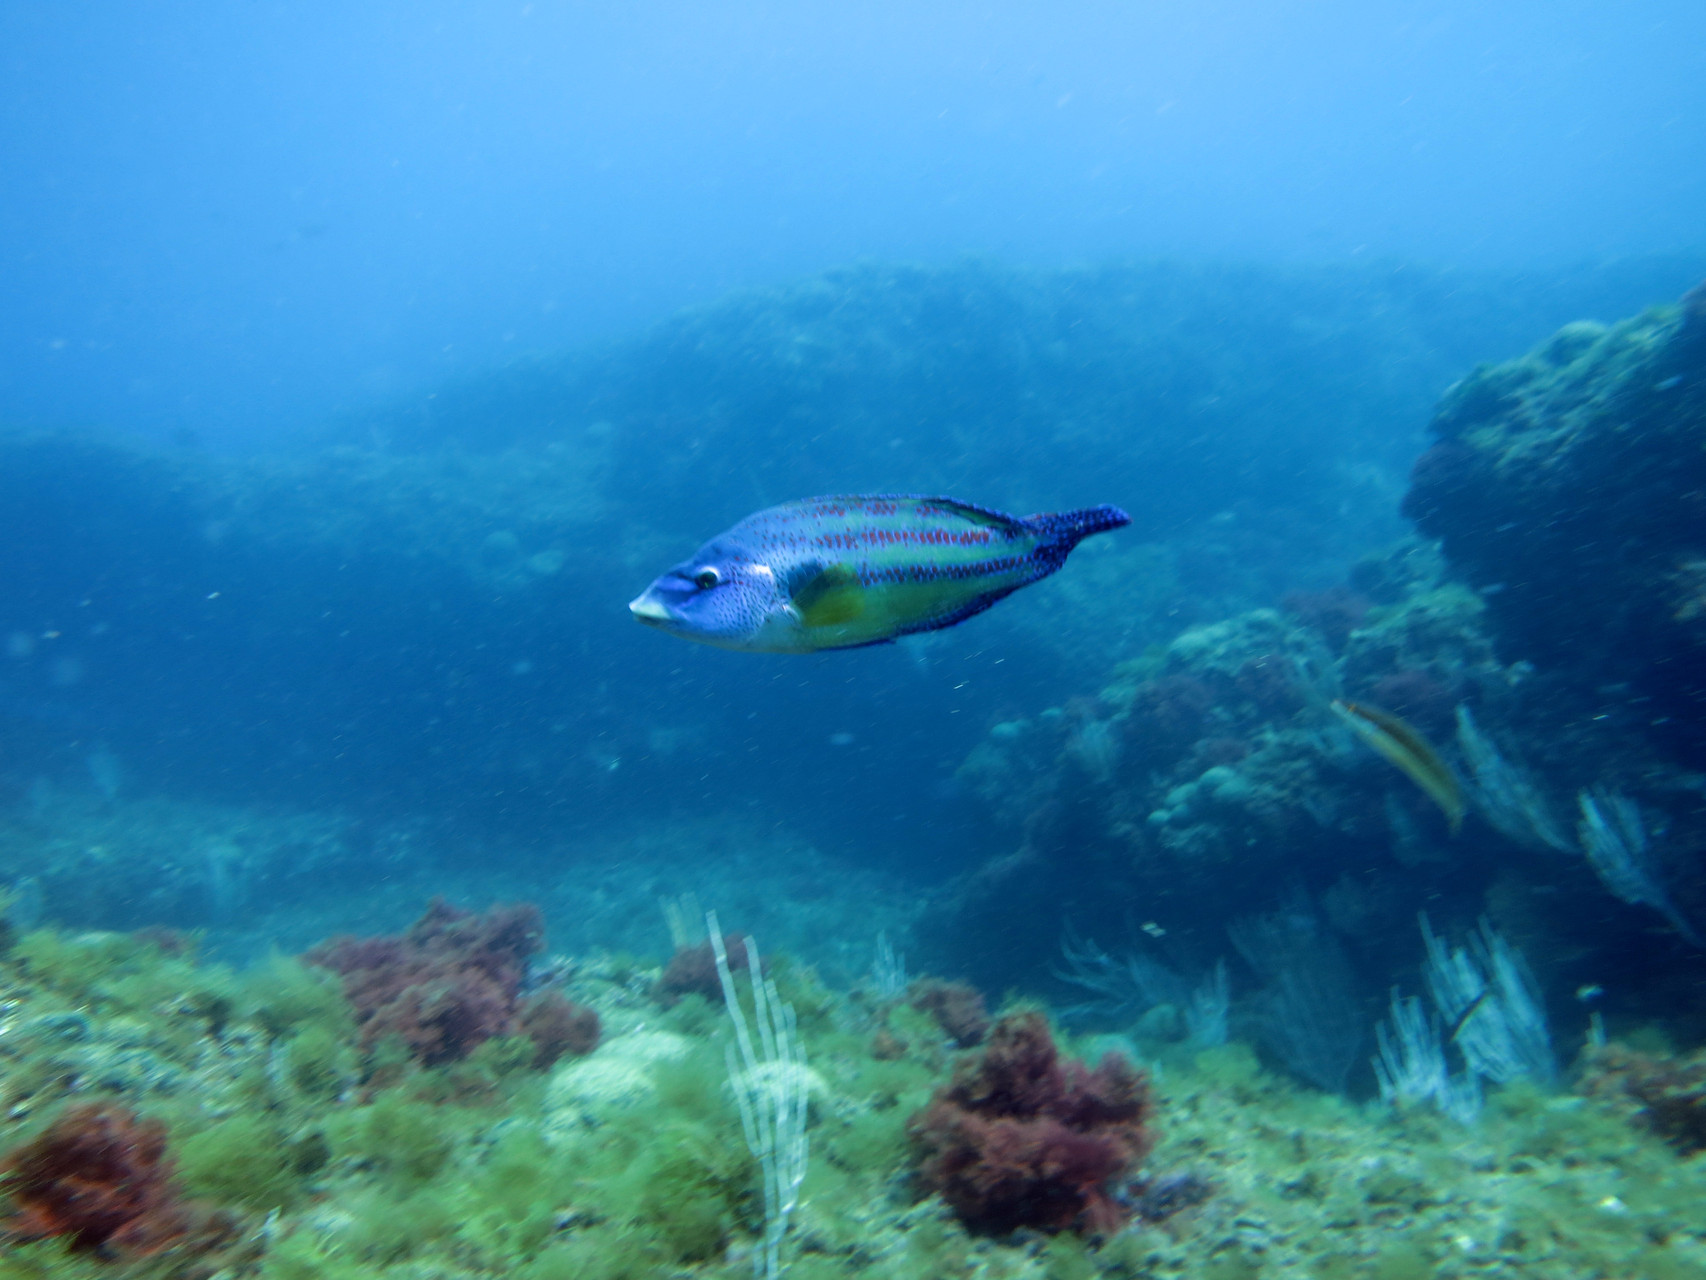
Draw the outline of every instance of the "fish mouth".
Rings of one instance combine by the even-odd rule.
[[[657,599],[648,591],[629,603],[630,612],[639,622],[656,627],[663,627],[676,623],[677,619],[667,606]]]

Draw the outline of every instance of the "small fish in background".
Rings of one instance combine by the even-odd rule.
[[[1082,538],[1129,524],[1128,514],[1113,505],[1019,518],[950,498],[901,495],[851,495],[804,499],[752,514],[656,579],[629,607],[637,621],[683,638],[730,649],[758,652],[804,653],[885,643],[910,634],[950,627],[987,609],[1008,594],[1055,572]]]
[[[1334,699],[1329,707],[1357,736],[1411,779],[1445,813],[1452,836],[1459,834],[1466,809],[1461,789],[1455,776],[1424,736],[1400,717],[1371,706]]]

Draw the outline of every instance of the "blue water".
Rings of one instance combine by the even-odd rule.
[[[429,896],[540,901],[557,951],[668,952],[658,900],[688,892],[844,985],[864,970],[879,930],[903,943],[915,966],[1072,1004],[1060,950],[1074,932],[1195,974],[1242,953],[1234,997],[1261,1013],[1262,935],[1306,933],[1372,1025],[1393,982],[1415,983],[1422,909],[1465,932],[1485,913],[1523,944],[1569,1037],[1598,1009],[1690,1038],[1701,955],[1676,925],[1697,919],[1702,703],[1690,685],[1650,717],[1644,667],[1572,678],[1573,622],[1499,603],[1528,598],[1419,535],[1402,504],[1440,396],[1479,365],[1516,359],[1571,321],[1614,322],[1676,299],[1706,275],[1706,11],[1695,3],[1225,3],[1201,4],[249,4],[8,6],[0,23],[0,873],[41,918],[75,929],[199,928],[232,959],[405,924]],[[944,493],[1021,514],[1117,502],[1133,525],[1085,544],[1061,573],[957,628],[870,650],[797,657],[724,653],[637,628],[624,606],[657,573],[754,509],[826,491]],[[1578,795],[1637,793],[1666,865],[1674,916],[1537,857],[1475,807],[1455,840],[1421,789],[1345,734],[1327,700],[1385,697],[1468,780],[1453,707],[1472,704],[1576,832]],[[1423,619],[1402,643],[1331,639],[1332,589],[1356,597],[1350,629],[1410,607]],[[1274,734],[1320,738],[1311,773],[1276,781],[1251,763]],[[1313,1086],[1369,1095],[1368,1070],[1298,1066],[1272,1043],[1263,1051]],[[1285,801],[1218,819],[1212,788],[1227,781]],[[1453,582],[1493,612],[1417,605]]]

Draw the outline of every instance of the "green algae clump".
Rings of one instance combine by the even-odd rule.
[[[197,1196],[262,1212],[294,1205],[303,1192],[297,1157],[284,1133],[263,1115],[240,1113],[182,1140],[177,1146],[179,1171],[187,1186]]]
[[[454,1141],[443,1110],[394,1090],[384,1092],[370,1105],[339,1116],[329,1135],[335,1152],[379,1167],[407,1186],[427,1181],[439,1172],[450,1158]]]

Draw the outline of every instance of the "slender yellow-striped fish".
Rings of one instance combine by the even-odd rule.
[[[1372,706],[1335,699],[1330,704],[1332,710],[1359,738],[1401,771],[1435,802],[1447,818],[1451,834],[1455,836],[1460,830],[1466,809],[1462,791],[1453,772],[1423,735],[1401,718]]]

